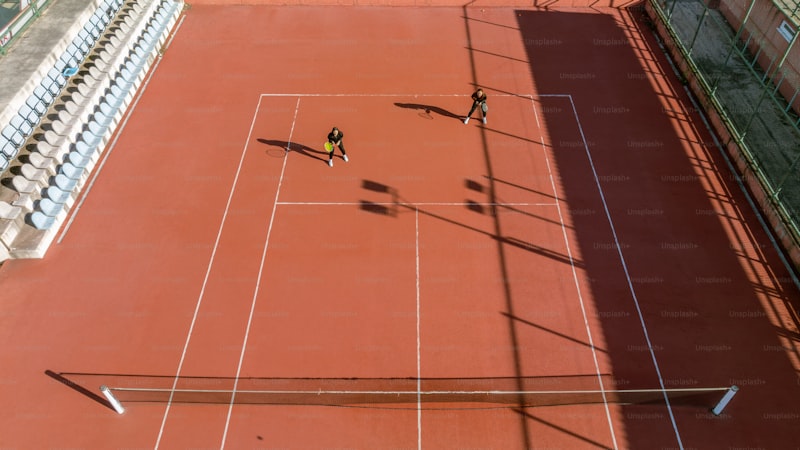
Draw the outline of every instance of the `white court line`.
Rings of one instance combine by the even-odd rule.
[[[142,86],[137,93],[134,101],[129,109],[125,112],[123,120],[114,132],[114,138],[102,156],[100,163],[92,172],[90,181],[80,196],[80,200],[74,207],[69,215],[69,219],[65,225],[58,238],[55,244],[60,244],[69,230],[82,205],[85,201],[98,177],[121,135],[131,115],[135,109],[154,75],[164,55],[159,54],[152,68],[149,72]],[[184,21],[186,16],[182,15],[180,21],[175,29],[173,36],[178,32]],[[165,44],[164,49],[168,47],[172,40],[172,38]]]
[[[550,161],[544,146],[542,146],[544,156],[549,175],[554,197],[557,205],[557,210],[569,261],[586,331],[601,392],[607,420],[614,449],[618,448],[614,427],[610,412],[596,350],[591,329],[588,320],[585,304],[576,269],[568,235],[560,203],[560,199],[554,178],[552,172]],[[538,129],[542,129],[536,109],[535,102],[531,98],[531,103]],[[542,134],[540,142],[544,142],[544,137]]]
[[[416,341],[417,377],[417,417],[418,439],[418,450],[422,450],[422,402],[421,379],[421,337],[420,330],[421,326],[420,303],[420,281],[419,228],[419,210],[415,208],[415,248],[416,270],[415,274],[416,280]]]
[[[684,448],[669,399],[666,391],[665,386],[659,366],[636,293],[629,272],[611,215],[588,145],[573,99],[569,95],[569,99],[585,150],[596,184],[618,253],[621,264],[625,274],[630,293],[634,302],[647,345],[658,379],[661,391],[664,391],[664,398],[672,426],[680,449],[683,450]]]
[[[192,321],[173,385],[170,396],[164,416],[156,445],[157,449],[161,439],[166,421],[172,402],[173,395],[176,390],[177,383],[185,357],[189,342],[206,286],[217,249],[228,211],[238,180],[239,175],[247,149],[247,143],[245,145],[233,185],[229,197],[209,263],[207,271]],[[417,287],[417,359],[418,357],[417,370],[418,385],[416,393],[418,400],[418,448],[421,448],[421,409],[420,404],[422,395],[428,394],[421,390],[421,378],[420,351],[421,347],[420,334],[420,320],[419,255],[419,237],[418,210],[416,210],[416,219],[417,247],[416,251]],[[252,133],[258,111],[263,97],[298,97],[297,108],[295,112],[295,118],[296,120],[300,98],[305,97],[411,97],[415,94],[261,94],[259,101],[248,136],[248,143]],[[276,194],[275,201],[265,244],[265,249],[262,255],[262,269],[265,259],[265,253],[268,244],[276,209],[278,205],[315,205],[319,206],[332,205],[360,205],[360,202],[280,202],[277,200],[280,190],[280,184]],[[571,95],[553,94],[548,95],[538,95],[538,97],[564,97],[569,99],[572,105],[576,121],[580,130],[581,136],[594,173],[596,182],[598,183],[598,189],[600,189],[599,181],[596,174],[586,141]],[[556,203],[485,203],[481,205],[505,205],[528,206],[556,206],[561,217],[560,203],[556,195]],[[255,304],[256,294],[251,307],[251,311],[246,333],[236,377],[237,383],[242,363]],[[442,203],[424,203],[420,205],[439,206],[466,206],[474,203],[456,202],[444,202]],[[225,435],[223,436],[222,447],[224,447],[231,415],[231,409],[234,403],[232,399],[230,406],[226,422]],[[416,94],[416,96],[423,97],[460,97],[465,94],[450,94],[438,95]],[[636,300],[626,266],[620,250],[620,254],[631,291],[634,296],[634,300]],[[601,189],[601,195],[606,212],[607,218],[612,225],[613,232],[613,224]],[[661,384],[661,390],[665,392],[665,400],[666,398],[666,391],[659,371],[659,380]],[[494,95],[497,97],[524,97],[520,95]],[[648,345],[655,363],[655,357],[648,337]],[[256,291],[258,291],[260,284],[261,270],[259,273],[259,281],[257,282]],[[644,326],[643,319],[640,311],[639,313],[643,328]],[[568,250],[571,262],[572,264],[572,257],[568,244]],[[487,393],[500,393],[500,391],[484,391]],[[616,233],[614,230],[614,238],[618,245]],[[285,171],[286,163],[286,157],[283,168]],[[594,354],[594,345],[591,343],[593,352]],[[283,177],[283,169],[281,176],[281,182]],[[553,182],[552,173],[551,174],[551,183]],[[291,129],[294,130],[294,121]],[[548,163],[548,170],[550,170],[549,160]],[[397,203],[384,203],[388,205]],[[670,408],[670,415],[672,418],[672,412]],[[562,218],[562,230],[564,225]],[[673,417],[673,428],[675,422]],[[595,356],[595,363],[598,363]],[[573,263],[573,273],[575,268]],[[636,301],[638,311],[638,301]],[[520,392],[515,392],[512,394],[517,394]],[[532,100],[533,96],[528,97]],[[536,114],[535,107],[533,112]],[[620,249],[619,245],[616,246]]]
[[[472,202],[421,202],[417,203],[393,202],[369,202],[369,204],[374,205],[386,206],[399,205],[408,206],[414,208],[428,206],[468,206],[472,205],[487,206],[557,206],[557,203],[540,203],[510,202],[506,203]],[[278,202],[279,205],[294,206],[358,206],[364,204],[361,202]]]
[[[248,341],[253,318],[261,283],[265,261],[275,217],[283,179],[288,160],[287,155],[289,154],[285,152],[281,173],[279,178],[272,210],[264,244],[256,283],[251,303],[251,306],[244,336],[239,360],[236,373],[234,380],[233,393],[228,409],[223,436],[222,437],[220,449],[224,449],[226,441],[236,395],[236,390],[241,372]],[[287,144],[287,149],[290,147],[299,109],[300,99],[298,96],[293,120]]]
[[[110,390],[121,392],[176,392],[188,394],[194,393],[199,394],[259,394],[268,395],[283,394],[316,396],[321,395],[351,395],[356,394],[394,396],[411,395],[420,396],[455,395],[470,395],[479,396],[492,395],[503,396],[536,395],[567,395],[598,394],[607,391],[595,390],[573,390],[569,391],[539,390],[534,391],[524,390],[433,390],[427,391],[415,390],[247,390],[213,389],[180,389],[158,388],[110,388]],[[632,389],[614,390],[615,393],[624,394],[659,393],[663,391],[674,393],[693,393],[726,392],[730,387],[712,388]],[[580,404],[585,403],[585,399],[575,399]]]
[[[438,94],[401,93],[387,94],[377,94],[355,93],[351,94],[333,93],[329,94],[319,93],[261,93],[261,97],[315,97],[319,98],[328,97],[347,97],[380,98],[399,97],[408,98],[423,97],[427,98],[436,97],[464,97],[469,99],[470,93]],[[528,97],[528,94],[492,94],[492,97]]]
[[[231,186],[228,199],[223,214],[202,285],[197,301],[176,372],[172,387],[173,391],[170,395],[162,420],[156,442],[154,448],[158,449],[162,438],[166,423],[171,407],[175,389],[179,379],[194,329],[210,275],[229,210],[238,182],[244,159],[246,155],[248,147],[260,108],[261,99],[259,99],[252,118],[250,129],[247,136],[233,182]]]

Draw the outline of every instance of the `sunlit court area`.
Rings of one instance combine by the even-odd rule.
[[[766,2],[640,1],[297,1],[53,0],[0,5],[0,399],[0,448],[455,449],[788,449],[800,443],[800,261],[796,229],[800,158],[795,140],[794,13],[783,6],[777,24],[760,20]],[[716,45],[723,58],[712,67],[715,35],[726,29],[734,45]],[[763,87],[745,88],[748,75],[733,75],[739,60]],[[791,38],[767,50],[767,37]]]

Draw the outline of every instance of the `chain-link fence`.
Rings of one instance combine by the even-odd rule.
[[[775,3],[766,1],[784,20],[778,29],[765,30],[751,23],[753,9],[763,12],[765,2],[761,0],[733,1],[742,16],[737,18],[741,23],[729,22],[721,10],[726,4],[717,0],[654,0],[651,4],[658,12],[657,19],[663,21],[683,53],[697,72],[696,77],[725,120],[751,168],[797,241],[800,234],[800,117],[795,110],[800,99],[800,77],[797,71],[788,61],[800,54],[800,48],[794,49],[798,37],[794,14]]]

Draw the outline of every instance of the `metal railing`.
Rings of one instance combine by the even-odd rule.
[[[731,26],[719,10],[700,0],[652,0],[651,4],[657,12],[657,18],[667,27],[707,95],[719,114],[728,125],[729,130],[748,164],[769,198],[770,202],[793,235],[795,242],[800,242],[800,116],[795,109],[800,99],[800,73],[786,61],[796,46],[799,34],[790,13],[786,15],[790,33],[785,51],[775,51],[779,46],[767,41],[765,36],[749,25],[756,2],[763,7],[763,0],[750,0],[739,25]],[[784,10],[776,5],[776,12]]]
[[[0,56],[5,55],[11,45],[37,17],[41,14],[42,10],[48,6],[52,0],[36,0],[29,2],[28,6],[20,6],[20,11],[7,23],[0,23]]]

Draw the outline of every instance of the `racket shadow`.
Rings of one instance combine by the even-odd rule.
[[[266,145],[279,148],[284,151],[290,151],[302,154],[310,158],[319,160],[323,162],[327,162],[327,157],[328,153],[322,150],[318,150],[299,143],[276,140],[271,140],[260,138],[256,141]],[[316,156],[321,155],[323,156]]]
[[[394,105],[401,108],[423,111],[428,114],[433,113],[445,117],[456,119],[462,122],[463,117],[457,115],[451,112],[440,107],[430,105],[411,103],[405,103],[395,102]]]

